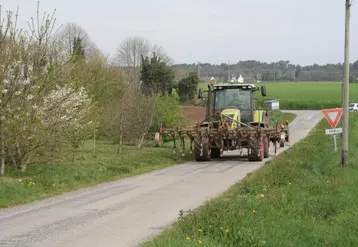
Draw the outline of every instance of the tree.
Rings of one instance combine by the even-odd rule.
[[[356,81],[356,77],[352,75],[350,75],[349,78],[349,83],[355,83]]]
[[[152,93],[156,94],[160,92],[164,94],[171,88],[173,87],[174,74],[171,68],[164,63],[154,52],[151,58],[142,56],[141,59],[141,78],[140,76],[142,92],[147,95]]]
[[[85,58],[85,53],[84,49],[83,42],[82,38],[76,37],[73,40],[73,44],[72,53],[73,59],[76,61],[81,60]]]
[[[86,31],[82,27],[75,23],[67,23],[59,29],[59,31],[55,34],[54,39],[57,49],[61,51],[61,56],[67,59],[73,55],[76,51],[74,50],[78,48],[76,45],[79,41],[82,48],[81,48],[84,54],[82,55],[88,56],[94,53],[98,53],[99,51],[95,44],[91,41],[90,37]]]
[[[171,66],[173,63],[173,59],[169,56],[168,55],[165,51],[163,47],[159,45],[153,45],[152,50],[152,54],[155,54],[158,58],[162,59],[160,60],[166,64],[166,65]]]
[[[117,52],[115,58],[115,63],[120,66],[125,70],[127,75],[130,82],[138,82],[140,78],[140,74],[141,58],[142,56],[146,57],[149,53],[151,48],[150,42],[141,37],[129,37],[121,43],[117,49]]]
[[[300,74],[301,70],[301,66],[300,68],[299,64],[295,70],[295,76],[294,74],[295,81],[297,79]]]
[[[192,72],[185,78],[181,79],[178,83],[178,93],[180,101],[183,102],[190,100],[191,100],[195,97],[196,91],[199,81],[197,74],[198,73]]]
[[[39,163],[45,163],[55,159],[61,147],[70,136],[65,134],[67,130],[84,130],[92,125],[87,118],[90,114],[92,103],[83,85],[88,84],[83,80],[76,79],[83,79],[82,75],[88,75],[82,66],[81,74],[76,74],[78,70],[77,65],[71,63],[63,57],[57,57],[55,62],[51,62],[52,58],[57,56],[61,49],[53,49],[53,36],[54,16],[46,15],[42,18],[37,16],[37,23],[33,21],[28,32],[22,32],[16,29],[16,18],[14,22],[10,11],[5,23],[0,29],[0,33],[5,34],[0,36],[0,64],[1,92],[0,96],[1,120],[1,165],[0,174],[4,173],[4,163],[11,164],[24,172],[30,164]]]
[[[167,54],[161,46],[157,45],[153,45],[146,39],[142,37],[134,36],[126,39],[120,44],[117,50],[116,54],[114,58],[114,63],[119,66],[125,71],[129,81],[132,82],[137,82],[140,80],[141,62],[142,62],[141,57],[147,57],[151,58],[155,54],[161,61],[167,65],[172,65],[172,60]]]

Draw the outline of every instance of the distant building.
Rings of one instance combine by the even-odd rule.
[[[244,83],[244,79],[240,73],[239,79],[238,77],[237,82],[242,83]]]

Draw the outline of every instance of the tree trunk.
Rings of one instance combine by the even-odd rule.
[[[27,164],[25,163],[24,162],[21,166],[21,172],[24,172],[22,173],[26,172],[27,168]]]
[[[86,159],[85,152],[85,145],[86,141],[84,139],[83,143],[82,150],[83,159],[85,160]]]
[[[123,135],[121,131],[120,137],[118,150],[117,151],[117,155],[123,154],[122,153],[122,145]]]
[[[24,155],[20,160],[19,162],[21,166],[20,168],[21,172],[26,172],[28,167],[28,160]]]
[[[0,176],[4,176],[5,174],[5,134],[3,122],[4,121],[0,120],[1,136],[1,157],[0,172]]]
[[[96,129],[94,129],[93,136],[93,156],[97,155],[96,154]]]
[[[153,121],[155,113],[156,102],[155,100],[157,99],[154,99],[153,107],[152,108],[149,122],[147,127],[144,131],[140,139],[139,143],[137,147],[139,148],[137,149],[140,149],[144,141],[144,139],[153,123]]]

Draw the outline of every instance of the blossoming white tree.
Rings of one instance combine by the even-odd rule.
[[[17,31],[11,12],[6,23],[0,31],[0,74],[1,92],[0,96],[1,118],[1,164],[0,175],[4,174],[5,163],[11,163],[24,172],[29,164],[43,162],[54,157],[54,151],[60,149],[64,139],[74,142],[70,135],[74,133],[84,132],[91,127],[91,122],[86,118],[91,109],[91,101],[80,81],[72,81],[72,66],[77,66],[68,61],[60,60],[58,50],[52,48],[53,17],[46,16],[36,29],[37,24],[33,23],[30,30],[24,34]]]

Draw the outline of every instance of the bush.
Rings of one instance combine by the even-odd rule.
[[[183,102],[190,100],[192,100],[195,96],[199,81],[197,74],[192,72],[185,78],[181,79],[178,83],[178,93],[180,101]]]
[[[180,107],[178,94],[174,91],[172,95],[164,95],[158,96],[156,104],[156,110],[155,121],[152,127],[153,132],[157,132],[159,129],[161,124],[166,128],[172,128],[179,127],[179,123],[182,127],[187,125],[187,120],[184,116],[182,111]]]

